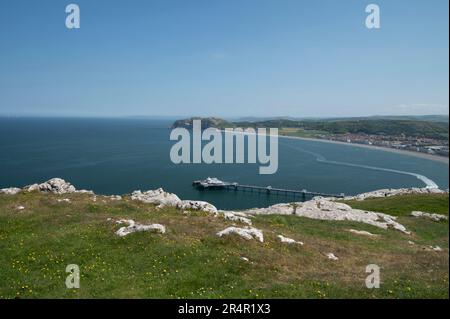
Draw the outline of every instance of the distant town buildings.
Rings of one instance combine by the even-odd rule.
[[[317,137],[330,140],[350,143],[370,145],[412,151],[448,157],[449,155],[449,141],[445,140],[419,137],[414,137],[402,135],[398,136],[382,135],[370,135],[362,133],[354,134],[347,134],[317,135]]]

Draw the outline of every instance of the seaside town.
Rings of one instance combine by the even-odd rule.
[[[449,141],[445,140],[421,137],[414,137],[403,135],[398,136],[386,135],[378,135],[359,133],[358,134],[352,133],[348,133],[346,134],[332,134],[323,135],[321,134],[317,135],[318,138],[342,142],[360,144],[390,148],[417,152],[446,157],[449,157]]]

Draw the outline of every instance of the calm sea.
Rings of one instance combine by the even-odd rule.
[[[169,152],[174,142],[169,140],[171,122],[160,120],[128,119],[74,119],[0,118],[0,187],[21,186],[58,177],[64,178],[80,189],[91,189],[100,194],[125,194],[137,189],[146,190],[161,187],[170,192],[175,192],[181,199],[195,199],[208,201],[223,209],[233,209],[265,206],[276,203],[297,200],[291,196],[227,191],[198,191],[192,187],[192,181],[205,178],[209,176],[240,183],[332,193],[354,194],[382,188],[424,186],[423,182],[412,174],[420,174],[432,180],[442,188],[448,188],[448,164],[382,151],[343,145],[280,138],[278,172],[273,175],[258,175],[258,164],[191,164],[175,165],[170,161]]]

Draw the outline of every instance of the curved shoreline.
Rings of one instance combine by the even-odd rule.
[[[443,163],[449,165],[449,158],[441,156],[423,153],[405,150],[401,150],[392,148],[371,145],[352,143],[343,142],[324,139],[313,138],[299,137],[295,136],[279,135],[280,138],[293,139],[309,141],[318,142],[329,143],[334,144],[351,146],[370,149],[374,150],[383,151],[394,153],[421,158]]]

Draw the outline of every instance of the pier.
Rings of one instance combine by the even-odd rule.
[[[269,186],[261,186],[240,184],[235,182],[228,182],[222,181],[216,178],[208,178],[204,180],[198,180],[193,182],[193,186],[199,189],[203,190],[207,190],[211,189],[216,190],[221,189],[239,191],[237,190],[247,191],[254,192],[252,191],[260,192],[264,192],[268,194],[276,194],[295,195],[301,196],[304,200],[308,196],[315,197],[313,196],[332,197],[341,198],[345,197],[345,193],[337,194],[329,194],[325,193],[308,191],[305,189],[300,190],[290,189],[276,188]]]

